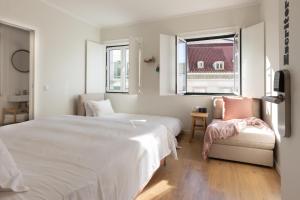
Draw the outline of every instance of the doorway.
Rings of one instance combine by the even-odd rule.
[[[0,22],[0,122],[1,126],[11,124],[18,123],[30,120],[34,118],[34,40],[35,32],[32,30],[3,22]]]

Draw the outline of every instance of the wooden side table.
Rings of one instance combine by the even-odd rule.
[[[208,113],[201,113],[197,112],[193,112],[191,113],[192,121],[192,134],[190,140],[191,143],[194,137],[195,132],[195,128],[198,127],[202,128],[205,133],[207,127],[207,123]],[[199,125],[197,125],[196,122],[199,121],[202,123]]]

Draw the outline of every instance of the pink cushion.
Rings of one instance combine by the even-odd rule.
[[[252,98],[242,98],[244,97],[239,98],[235,98],[223,97],[224,104],[223,115],[223,120],[238,119],[242,119],[246,118],[251,117],[253,116],[252,109]]]

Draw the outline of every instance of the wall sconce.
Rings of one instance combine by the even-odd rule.
[[[154,64],[155,62],[155,57],[153,56],[149,58],[145,58],[144,61],[144,62],[149,64],[152,63]],[[156,68],[155,66],[155,71],[158,72],[159,72],[159,66],[157,66]]]
[[[153,56],[150,58],[145,58],[144,61],[146,63],[154,63],[155,62],[155,58]]]

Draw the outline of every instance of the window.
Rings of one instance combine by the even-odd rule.
[[[240,64],[239,51],[240,47],[238,33],[229,35],[201,38],[195,38],[177,41],[177,70],[179,66],[187,66],[186,73],[177,74],[177,88],[179,83],[181,88],[185,88],[185,94],[240,94]],[[186,56],[187,65],[182,65],[182,58]],[[182,44],[186,44],[186,51],[182,50],[183,46]],[[185,80],[185,86],[183,86],[183,80]],[[177,94],[183,94],[181,93],[177,90]]]
[[[109,92],[117,92],[126,93],[128,92],[129,84],[128,80],[129,76],[129,49],[128,45],[125,45],[121,46],[107,47],[107,65],[106,69],[107,73],[107,78],[106,91]]]
[[[224,70],[224,61],[217,61],[213,63],[213,66],[214,70],[217,70],[215,71],[220,70]]]
[[[204,61],[198,61],[197,64],[197,68],[199,69],[203,69],[204,67]]]

